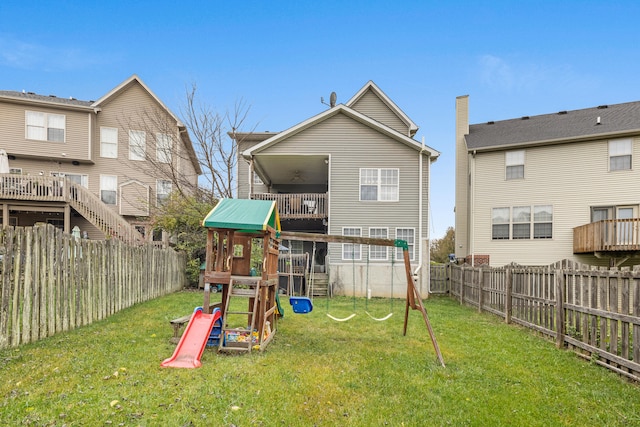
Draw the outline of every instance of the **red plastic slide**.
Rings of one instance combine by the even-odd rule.
[[[161,364],[162,367],[191,368],[197,368],[201,366],[200,359],[205,347],[214,324],[221,316],[220,310],[214,310],[213,314],[204,314],[201,309],[197,309],[193,314],[176,348],[172,357],[164,360]]]

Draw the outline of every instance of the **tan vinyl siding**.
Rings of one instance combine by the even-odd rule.
[[[145,148],[147,155],[155,158],[156,154],[155,135],[160,129],[151,123],[145,121],[145,113],[155,117],[162,108],[142,86],[134,82],[124,90],[104,104],[97,120],[94,137],[94,153],[95,165],[91,172],[95,178],[91,180],[90,190],[98,195],[100,182],[97,177],[101,174],[112,175],[117,175],[119,183],[135,180],[151,188],[150,200],[155,201],[156,193],[156,171],[145,161],[129,160],[129,130],[145,131]],[[100,127],[112,127],[118,129],[118,158],[108,158],[100,157]],[[193,166],[184,160],[186,156],[181,148],[178,151],[179,155],[174,154],[173,161],[178,163],[184,170],[183,174],[195,176]],[[135,207],[129,202],[126,211],[132,210],[143,212],[148,208],[141,206]],[[174,144],[179,144],[176,125],[174,129]],[[119,205],[111,207],[119,212]],[[171,120],[167,114],[167,120]]]
[[[88,117],[90,113],[59,108],[43,107],[37,104],[31,105],[0,102],[0,147],[16,156],[24,155],[56,158],[61,157],[64,152],[67,158],[85,160],[89,159],[89,134],[90,130]],[[65,142],[56,142],[26,139],[26,111],[65,115]]]
[[[419,155],[418,151],[383,135],[371,128],[353,120],[342,114],[338,114],[317,125],[278,143],[268,149],[268,154],[306,154],[329,155],[330,159],[329,197],[330,213],[329,211],[330,234],[342,234],[342,227],[362,227],[364,237],[368,237],[369,227],[385,227],[389,229],[389,238],[395,238],[395,227],[408,228],[415,228],[415,254],[414,264],[418,262],[419,225],[418,221]],[[360,168],[399,168],[399,202],[359,201],[359,178]],[[428,174],[428,157],[424,156],[423,165],[424,190],[423,207],[423,235],[427,234],[428,215],[427,202]],[[341,263],[341,244],[332,244],[329,249],[332,263]]]
[[[409,131],[408,125],[385,104],[376,94],[369,90],[359,99],[352,106],[352,108],[370,117],[379,122],[396,130],[404,135],[408,135]]]
[[[246,199],[250,198],[250,189],[249,180],[252,178],[250,172],[250,163],[242,156],[242,152],[260,143],[260,141],[240,141],[238,149],[237,178],[237,192],[235,193],[237,198]],[[254,185],[253,190],[254,193],[265,193],[269,191],[266,185]]]
[[[525,149],[524,179],[505,180],[504,151],[477,154],[471,161],[471,171],[475,170],[472,186],[474,213],[473,223],[468,228],[473,231],[471,251],[477,254],[491,254],[491,266],[499,266],[514,262],[525,265],[545,265],[566,258],[593,264],[601,264],[608,261],[589,257],[573,255],[573,228],[590,222],[590,206],[640,205],[640,187],[632,183],[640,182],[640,138],[636,136],[633,140],[633,159],[632,170],[609,172],[608,140],[603,140],[530,148]],[[509,240],[491,240],[491,209],[497,207],[531,206],[529,205],[553,205],[553,239]]]

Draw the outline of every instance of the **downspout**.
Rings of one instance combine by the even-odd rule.
[[[418,217],[419,223],[418,232],[419,238],[418,257],[419,261],[418,266],[414,273],[414,276],[418,275],[423,265],[423,194],[423,153],[425,149],[425,140],[423,135],[421,142],[421,148],[419,154],[419,206]],[[421,279],[420,284],[420,291],[422,291],[423,284]],[[429,285],[427,282],[427,288],[429,292]]]
[[[253,157],[252,155],[250,162],[249,160],[250,165],[249,170],[249,179],[248,177],[249,185],[249,193],[247,198],[250,199],[253,192],[254,179],[253,178],[255,173],[254,168]]]
[[[469,211],[471,219],[471,226],[469,230],[470,238],[470,242],[471,266],[474,267],[475,265],[475,253],[474,242],[475,220],[475,162],[476,152],[475,150],[472,152],[472,156],[470,164],[471,186],[470,190],[469,207]]]

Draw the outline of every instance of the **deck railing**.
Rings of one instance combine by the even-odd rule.
[[[258,200],[272,200],[277,202],[278,210],[281,219],[324,219],[328,217],[327,197],[327,193],[296,193],[286,194],[264,193],[255,193],[251,195],[251,199]]]
[[[140,244],[144,242],[144,237],[125,219],[102,202],[100,198],[81,185],[72,182],[62,177],[14,175],[8,174],[0,175],[0,199],[8,199],[28,201],[57,202],[70,203],[68,204],[109,237],[115,238],[129,244]]]
[[[574,228],[573,235],[574,240],[573,247],[574,253],[611,252],[632,251],[636,251],[640,250],[640,241],[638,232],[640,223],[640,218],[627,219],[603,220],[587,224]]]

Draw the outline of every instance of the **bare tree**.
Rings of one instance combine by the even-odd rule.
[[[237,183],[234,178],[238,156],[238,147],[235,134],[243,129],[250,110],[245,101],[241,99],[235,104],[233,111],[226,111],[223,115],[210,106],[199,101],[196,96],[197,89],[194,83],[191,88],[186,94],[186,104],[180,111],[186,126],[189,130],[203,174],[200,180],[202,189],[206,189],[216,198],[230,198],[234,195]]]

